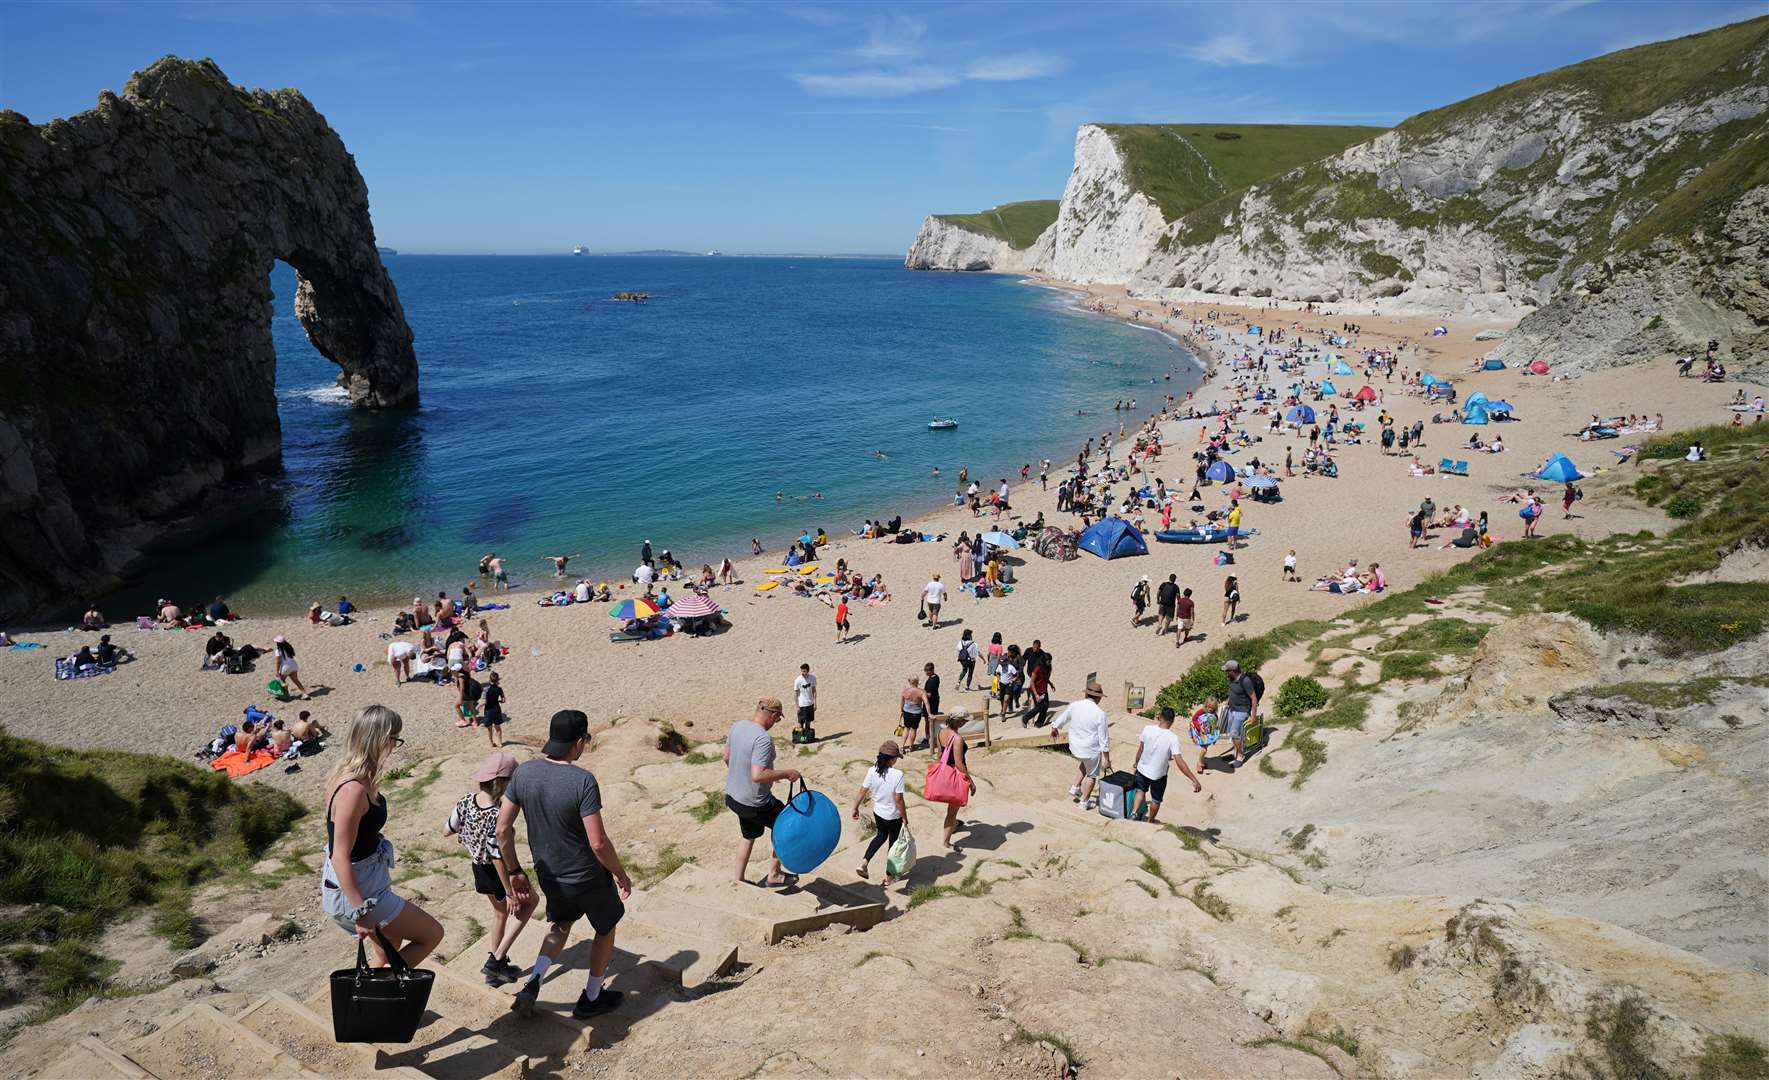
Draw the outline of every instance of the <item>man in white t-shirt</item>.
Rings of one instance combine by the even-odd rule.
[[[1070,753],[1078,760],[1078,777],[1068,792],[1072,800],[1081,804],[1084,810],[1093,810],[1098,806],[1092,794],[1095,783],[1104,771],[1111,768],[1109,749],[1109,719],[1099,703],[1103,695],[1103,688],[1091,679],[1086,685],[1084,698],[1069,704],[1050,726],[1053,741],[1067,731]]]
[[[592,595],[592,591],[590,586],[586,580],[580,579],[576,585],[573,592],[574,602],[579,603],[588,603],[591,599]]]
[[[1158,722],[1145,727],[1140,736],[1133,780],[1134,789],[1144,792],[1147,805],[1146,821],[1154,825],[1165,796],[1169,766],[1175,763],[1193,784],[1194,793],[1201,792],[1201,784],[1182,757],[1181,743],[1178,733],[1172,730],[1176,715],[1172,708],[1163,707]]]
[[[655,579],[655,570],[650,564],[642,563],[633,571],[633,580],[641,590],[649,591]]]
[[[802,663],[793,685],[797,703],[797,716],[799,727],[808,729],[813,725],[816,702],[817,677],[812,674],[809,663]]]
[[[946,596],[946,589],[939,574],[935,574],[925,587],[923,593],[926,616],[926,626],[936,629],[939,625],[939,613]]]

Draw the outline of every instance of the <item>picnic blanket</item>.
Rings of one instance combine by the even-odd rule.
[[[116,665],[97,665],[91,664],[76,666],[70,658],[58,658],[55,662],[55,678],[59,680],[67,680],[90,677],[111,673],[116,670]]]
[[[8,647],[13,650],[27,650],[44,648],[45,647],[42,643],[32,642],[14,642]]]
[[[216,770],[225,772],[230,778],[237,778],[266,767],[278,760],[278,754],[268,749],[252,751],[249,755],[243,753],[235,746],[210,761],[210,767]]]

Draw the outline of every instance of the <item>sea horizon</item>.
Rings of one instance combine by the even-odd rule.
[[[1071,292],[1014,275],[920,274],[865,258],[765,257],[413,255],[387,260],[415,335],[423,383],[417,409],[380,415],[349,409],[332,364],[314,351],[293,315],[294,272],[280,263],[271,277],[284,459],[271,510],[251,528],[150,558],[131,581],[98,601],[114,619],[147,613],[160,595],[185,605],[223,594],[242,612],[289,613],[348,594],[360,606],[461,589],[484,552],[502,553],[516,585],[551,586],[547,554],[573,554],[572,577],[626,581],[646,539],[691,567],[749,555],[752,535],[775,552],[805,528],[841,535],[867,518],[916,517],[951,503],[961,466],[985,486],[1050,457],[1055,472],[1087,436],[1135,422],[1200,383],[1201,364],[1173,336],[1085,310]],[[644,305],[612,301],[616,291],[649,292]],[[959,419],[956,431],[927,430],[936,415]],[[1135,398],[1135,412],[1112,405]]]

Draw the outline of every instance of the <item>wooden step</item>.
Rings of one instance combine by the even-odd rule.
[[[265,995],[236,1017],[238,1023],[259,1034],[312,1072],[335,1078],[375,1077],[402,1080],[425,1080],[425,1074],[413,1068],[387,1063],[374,1047],[366,1044],[335,1043],[331,1021],[279,991]]]
[[[610,980],[641,969],[665,985],[689,990],[730,971],[738,960],[738,946],[731,940],[720,940],[702,933],[680,932],[647,924],[643,918],[629,911],[617,927],[614,953],[607,972]],[[549,927],[538,917],[526,924],[510,951],[509,959],[527,972]],[[447,964],[460,978],[483,981],[481,968],[491,948],[489,934],[461,952]],[[573,942],[567,947],[586,946],[592,938],[587,923],[575,926]],[[630,988],[636,980],[623,977],[618,984],[622,989]],[[503,989],[512,995],[520,984],[508,984]]]
[[[128,1055],[146,1071],[162,1077],[226,1078],[237,1077],[318,1078],[318,1074],[306,1070],[298,1060],[208,1004],[193,1004],[178,1012],[163,1028],[130,1044]]]
[[[45,1080],[156,1080],[153,1074],[126,1055],[119,1052],[95,1037],[86,1036],[77,1040],[60,1056],[48,1065],[40,1075]]]
[[[633,912],[646,926],[689,936],[710,934],[716,938],[730,936],[738,940],[758,940],[772,946],[787,937],[810,933],[839,922],[861,930],[876,925],[885,915],[885,903],[820,877],[803,877],[797,887],[784,891],[737,883],[714,872],[689,863],[644,895],[634,894]],[[765,863],[759,863],[754,872],[765,873]]]

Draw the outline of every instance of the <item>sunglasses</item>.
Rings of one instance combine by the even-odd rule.
[[[406,741],[401,737],[394,737],[392,741],[395,748],[402,747]]]

